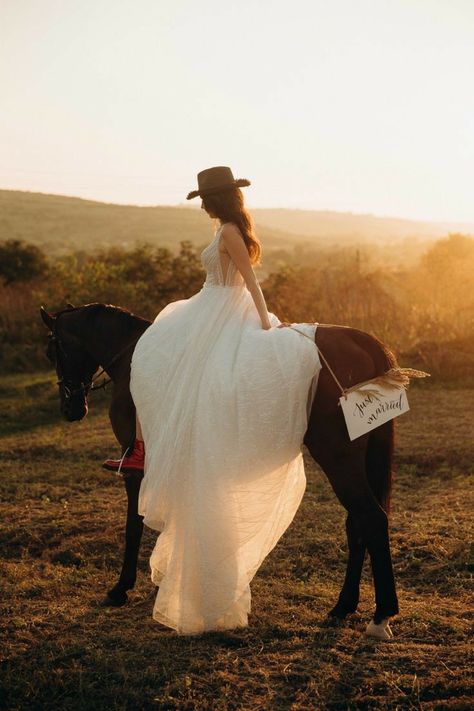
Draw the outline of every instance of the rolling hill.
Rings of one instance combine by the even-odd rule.
[[[87,250],[115,245],[128,248],[140,241],[175,248],[181,240],[187,239],[198,245],[206,245],[215,228],[199,205],[158,206],[141,206],[104,203],[74,197],[13,190],[0,190],[0,240],[16,238],[37,244],[50,254],[59,254],[78,249]],[[292,209],[251,208],[258,234],[267,250],[284,249],[304,243],[318,248],[373,243],[386,245],[403,240],[415,241],[421,245],[455,231],[474,234],[474,225],[463,223],[440,223],[415,221],[373,215]]]

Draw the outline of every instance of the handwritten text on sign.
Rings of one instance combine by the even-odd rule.
[[[357,390],[347,393],[347,400],[343,395],[340,399],[350,439],[352,440],[409,410],[405,387],[395,388],[377,384],[369,383],[362,386]],[[372,391],[376,389],[376,394]]]

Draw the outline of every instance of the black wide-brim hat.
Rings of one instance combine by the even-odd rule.
[[[226,166],[218,166],[205,169],[197,174],[198,186],[198,190],[194,190],[188,193],[187,198],[188,200],[198,196],[202,197],[234,188],[248,186],[252,183],[246,179],[235,179],[230,168]]]

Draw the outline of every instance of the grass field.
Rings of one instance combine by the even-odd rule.
[[[474,702],[470,692],[469,626],[473,616],[469,609],[469,521],[472,510],[472,475],[474,467],[473,390],[444,389],[432,382],[413,383],[407,393],[411,410],[397,419],[396,478],[392,519],[392,543],[401,612],[393,621],[394,641],[374,643],[361,635],[373,607],[370,573],[365,571],[360,611],[342,623],[328,623],[325,615],[336,599],[345,565],[344,514],[320,469],[307,457],[308,490],[296,518],[252,580],[252,610],[248,629],[183,638],[151,619],[155,590],[149,579],[148,558],[156,536],[145,530],[138,582],[127,607],[106,610],[97,604],[118,575],[121,560],[126,501],[120,480],[100,469],[104,456],[118,452],[105,414],[107,396],[97,392],[87,419],[72,425],[60,421],[53,375],[5,376],[0,382],[3,407],[0,417],[1,494],[2,684],[0,707],[6,709],[324,709],[469,709]]]

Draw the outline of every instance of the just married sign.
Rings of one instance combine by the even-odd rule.
[[[406,389],[410,381],[410,377],[415,378],[430,377],[430,374],[424,371],[395,365],[381,375],[348,388],[343,388],[334,372],[318,346],[317,346],[319,354],[343,394],[339,399],[339,404],[342,408],[349,435],[351,441],[409,410]],[[288,327],[313,340],[311,336],[288,324]]]
[[[365,433],[409,410],[408,402],[404,386],[399,387],[389,386],[378,383],[375,385],[370,382],[348,392],[339,399],[344,415],[350,439],[353,440]]]

